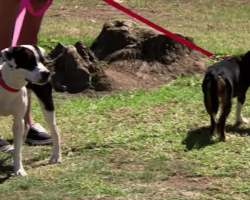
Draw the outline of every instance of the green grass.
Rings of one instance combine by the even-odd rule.
[[[28,178],[11,177],[1,184],[0,193],[9,199],[44,199],[45,194],[47,199],[75,199],[85,196],[97,196],[126,197],[130,199],[140,199],[144,196],[150,197],[153,192],[157,199],[171,197],[171,199],[187,199],[186,195],[196,193],[197,197],[188,199],[235,199],[228,192],[234,193],[234,197],[238,199],[245,199],[250,193],[249,169],[250,165],[248,126],[244,125],[237,129],[232,127],[234,123],[234,116],[231,112],[228,122],[229,126],[227,135],[231,138],[225,143],[219,143],[216,136],[210,140],[206,137],[209,121],[203,107],[200,89],[201,76],[197,75],[187,79],[179,79],[156,90],[124,91],[114,95],[89,98],[66,97],[59,94],[55,94],[57,122],[62,134],[63,163],[58,165],[46,165],[51,151],[50,147],[33,147],[25,146],[23,151],[25,168],[29,174]],[[4,172],[0,173],[0,180],[11,175],[11,157],[5,154],[0,154],[3,166]],[[35,120],[40,122],[44,125],[37,101],[34,99],[32,107]],[[179,188],[178,184],[167,184],[175,176],[183,177],[178,181],[188,184],[183,188]],[[246,105],[244,111],[244,115],[248,116],[250,112],[250,107]],[[202,182],[204,189],[200,188],[199,181],[202,177],[207,181]],[[1,123],[10,124],[10,119],[3,118]],[[175,193],[176,189],[182,189],[183,193]],[[6,138],[10,138],[7,134],[3,134]]]
[[[80,95],[74,97],[62,94],[54,93],[57,123],[62,137],[62,151],[63,163],[56,165],[47,165],[52,150],[50,146],[32,147],[25,145],[23,149],[24,166],[29,176],[24,178],[14,177],[12,171],[12,158],[8,154],[0,153],[0,189],[1,199],[13,200],[18,199],[67,199],[103,199],[107,200],[120,199],[165,199],[192,200],[196,199],[245,200],[249,199],[250,191],[250,150],[249,125],[234,126],[235,117],[235,103],[227,122],[227,135],[230,139],[225,143],[218,142],[218,137],[208,138],[209,127],[209,118],[203,106],[203,96],[201,90],[202,75],[195,75],[189,78],[178,77],[175,81],[153,90],[138,90],[134,91],[126,90],[110,95],[97,95],[91,99]],[[176,1],[143,1],[125,0],[125,6],[143,13],[149,7],[156,12],[152,14],[147,13],[147,17],[170,30],[191,36],[195,39],[196,43],[207,50],[220,54],[236,54],[245,52],[250,46],[248,23],[250,6],[242,1],[188,1],[184,4]],[[100,17],[94,22],[88,21],[88,17],[75,20],[70,18],[53,19],[46,16],[38,44],[48,51],[55,46],[58,41],[64,44],[73,44],[80,39],[89,47],[98,34],[104,21]],[[66,6],[71,9],[77,6],[97,9],[105,4],[96,0],[71,1],[56,0],[53,7]],[[12,118],[1,117],[1,134],[6,139],[12,139],[11,130]],[[32,106],[32,111],[35,121],[46,127],[37,100],[33,97]],[[242,113],[246,117],[250,116],[250,107],[247,102]],[[248,93],[246,102],[250,101]],[[215,60],[208,60],[211,64]]]
[[[81,41],[86,45],[89,47],[93,42],[94,40],[94,38],[88,37],[80,39],[78,38],[64,37],[53,38],[49,38],[42,36],[39,39],[38,45],[45,49],[46,52],[50,52],[56,45],[56,44],[60,42],[61,43],[65,45],[74,45],[76,42]]]

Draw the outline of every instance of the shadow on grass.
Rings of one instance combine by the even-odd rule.
[[[8,176],[0,177],[0,184],[2,184],[12,176],[10,175],[6,175]]]
[[[238,134],[242,136],[250,136],[250,128],[244,128],[240,127],[240,124],[236,124],[232,126],[230,125],[229,124],[226,128],[226,132],[233,132],[234,134]]]
[[[201,127],[194,130],[189,131],[186,138],[181,143],[186,145],[186,150],[199,149],[206,147],[206,146],[211,145],[215,143],[216,142],[212,140],[209,134],[209,127]]]
[[[11,174],[13,173],[13,166],[3,166],[3,164],[8,158],[4,159],[1,159],[0,162],[0,173],[4,173],[6,175],[2,176],[0,174],[0,184],[2,184],[12,176]]]
[[[210,127],[202,127],[195,129],[188,132],[187,137],[181,143],[186,145],[186,150],[199,149],[203,148],[207,146],[212,145],[218,142],[219,141],[214,141],[210,136]],[[233,132],[234,134],[238,134],[242,136],[246,135],[250,136],[250,128],[241,128],[239,124],[237,124],[232,126],[230,125],[226,126],[226,132]]]

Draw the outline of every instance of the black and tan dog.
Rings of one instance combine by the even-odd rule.
[[[202,90],[204,94],[204,103],[207,111],[210,116],[211,122],[211,136],[218,130],[220,137],[220,141],[226,141],[225,132],[225,125],[227,117],[231,110],[233,97],[237,97],[236,123],[249,123],[246,119],[242,118],[241,114],[243,105],[245,101],[246,93],[250,85],[250,51],[244,54],[230,57],[215,64],[209,67],[205,75],[202,86]],[[217,123],[216,121],[216,115],[218,111],[220,105],[221,112]]]

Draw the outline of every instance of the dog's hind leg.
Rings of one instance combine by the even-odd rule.
[[[51,132],[52,136],[53,148],[53,152],[52,156],[50,160],[51,163],[60,163],[61,161],[60,142],[60,136],[56,125],[54,113],[54,105],[52,95],[52,87],[50,83],[48,83],[44,85],[31,85],[30,89],[35,93],[39,100],[40,105],[47,124]]]
[[[206,88],[204,90],[204,102],[207,112],[210,116],[210,124],[211,122],[210,131],[210,136],[211,136],[217,133],[217,126],[216,117],[218,110],[219,104],[217,96],[212,94],[211,87],[211,83],[207,83]]]
[[[218,123],[219,134],[219,140],[225,142],[226,140],[225,132],[225,128],[226,120],[231,110],[232,104],[231,99],[231,94],[230,89],[227,88],[223,93],[222,97],[221,108],[221,112]]]
[[[28,123],[25,119],[24,117],[25,122],[24,127],[25,127],[24,131],[25,129],[23,139],[23,143],[24,143],[27,137],[28,133],[30,129],[30,125]],[[31,90],[27,88],[27,94],[28,98],[30,98],[32,90],[31,92]]]
[[[241,88],[239,94],[238,99],[237,97],[237,102],[236,117],[236,123],[244,123],[248,124],[250,122],[247,119],[242,117],[242,111],[243,105],[245,101],[247,88],[245,89],[246,88]]]
[[[211,136],[216,134],[217,132],[217,126],[216,117],[215,119],[216,114],[212,113],[214,114],[210,114],[210,121],[211,125],[210,130],[210,134]]]

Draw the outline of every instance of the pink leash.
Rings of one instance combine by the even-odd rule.
[[[123,6],[112,0],[102,0],[105,2],[109,4],[119,10],[120,10],[125,13],[151,27],[163,33],[174,40],[189,47],[202,53],[209,57],[213,57],[214,55],[214,54],[205,50],[182,38],[177,36],[173,33],[164,29],[163,28],[148,20],[133,12],[127,8]]]
[[[12,47],[17,45],[17,41],[18,41],[21,30],[23,23],[26,12],[28,10],[30,13],[31,14],[36,17],[40,16],[49,8],[52,3],[53,0],[48,0],[45,6],[36,12],[34,12],[34,11],[31,4],[30,5],[30,0],[21,0],[20,7],[17,19],[16,20],[13,37],[12,42]]]

